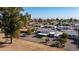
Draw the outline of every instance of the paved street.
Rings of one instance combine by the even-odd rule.
[[[65,50],[72,51],[79,51],[79,49],[77,49],[77,45],[76,45],[73,43],[71,43],[75,41],[72,40],[68,40],[65,47]]]
[[[73,43],[75,41],[73,40],[68,40],[66,44],[64,49],[68,51],[79,51],[79,49],[77,49],[77,45]],[[22,38],[23,40],[27,40],[37,42],[44,42],[44,40],[34,37],[33,36],[35,35],[27,35],[27,36]],[[50,40],[52,39],[51,37]]]

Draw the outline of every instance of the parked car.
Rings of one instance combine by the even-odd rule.
[[[26,33],[20,33],[20,37],[26,37]]]

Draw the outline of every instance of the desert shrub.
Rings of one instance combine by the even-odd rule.
[[[47,41],[48,43],[49,39],[46,35],[46,37],[42,37],[43,41],[44,39],[46,43]]]
[[[48,37],[45,41],[46,42],[50,41],[49,40]]]
[[[29,35],[33,34],[32,33],[32,29],[28,29],[26,33]]]
[[[49,46],[60,48],[62,47],[62,43],[61,45],[60,41],[54,41],[53,44],[52,44]]]
[[[62,38],[61,42],[63,43],[67,42],[68,34],[66,33],[64,33],[60,36],[62,36]]]
[[[68,34],[66,33],[64,33],[61,35],[63,39],[67,39],[68,38]]]
[[[62,48],[65,46],[65,41],[63,39],[59,39],[55,41],[52,42],[54,43],[50,45],[53,47]]]
[[[31,29],[33,33],[35,30],[34,28]]]

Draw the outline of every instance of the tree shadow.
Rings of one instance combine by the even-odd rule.
[[[8,45],[5,44],[11,44],[8,42],[0,42],[0,48],[2,48]]]
[[[4,42],[0,42],[0,48],[2,48],[6,46],[5,44],[7,43]]]
[[[77,45],[77,41],[75,40],[72,40],[74,41],[70,43]]]
[[[47,42],[38,42],[45,45],[47,45]]]

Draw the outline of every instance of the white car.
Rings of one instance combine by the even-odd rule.
[[[26,37],[26,33],[20,33],[20,37]]]

